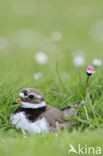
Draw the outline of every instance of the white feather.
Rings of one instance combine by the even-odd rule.
[[[41,99],[42,97],[41,96],[34,93],[31,94],[33,95],[37,98]],[[29,96],[25,96],[24,93],[21,92],[20,95],[20,97],[25,98]]]
[[[44,118],[40,119],[42,120],[38,120],[35,122],[31,122],[27,119],[25,114],[23,113],[25,112],[18,112],[20,113],[13,114],[11,115],[10,120],[12,125],[15,125],[16,129],[21,129],[25,130],[29,132],[36,133],[40,133],[44,131],[47,132],[49,131],[49,125],[46,119]]]
[[[33,95],[37,98],[41,99],[42,97],[41,96],[34,93],[31,94]]]
[[[25,94],[21,92],[20,95],[20,97],[24,98],[28,97],[24,95]]]
[[[23,108],[35,108],[33,109],[40,108],[46,106],[46,103],[44,102],[42,102],[38,104],[33,104],[25,102],[23,102],[21,103]]]

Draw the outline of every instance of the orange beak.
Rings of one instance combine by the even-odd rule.
[[[16,100],[18,101],[13,102],[13,104],[18,104],[22,103],[21,97],[20,99]]]

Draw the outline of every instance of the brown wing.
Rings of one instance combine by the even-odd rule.
[[[45,117],[48,122],[50,127],[57,128],[58,128],[58,124],[66,124],[67,122],[64,118],[64,116],[63,112],[62,112],[58,109],[51,106],[47,105],[45,113],[44,114],[43,113],[41,117]]]

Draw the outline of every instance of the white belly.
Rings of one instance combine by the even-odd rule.
[[[46,119],[44,118],[42,118],[42,119],[35,122],[30,122],[26,117],[24,113],[25,112],[18,112],[20,113],[13,114],[10,116],[10,120],[12,125],[15,125],[16,129],[23,129],[29,132],[36,133],[41,133],[43,131],[48,132],[49,130],[49,125]]]

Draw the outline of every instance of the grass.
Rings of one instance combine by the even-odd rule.
[[[95,0],[89,1],[90,0],[54,1],[55,0],[49,1],[46,0],[42,1],[34,1],[33,6],[31,1],[26,1],[25,6],[23,11],[24,3],[20,3],[18,8],[19,1],[15,1],[15,3],[11,0],[4,1],[0,0],[0,35],[6,38],[8,42],[8,46],[5,48],[0,50],[0,154],[3,156],[14,155],[16,156],[21,155],[34,155],[38,156],[43,155],[54,155],[58,156],[63,155],[68,155],[69,144],[75,145],[76,149],[78,144],[91,146],[95,147],[100,146],[103,148],[103,109],[103,82],[102,78],[103,72],[103,66],[96,68],[96,73],[91,78],[89,82],[89,91],[98,120],[98,125],[94,119],[90,106],[86,97],[86,74],[85,72],[87,65],[91,65],[94,58],[103,59],[103,43],[95,40],[91,35],[91,29],[96,22],[102,20],[103,16],[102,12],[103,8],[103,2]],[[52,133],[48,134],[32,135],[28,133],[25,139],[20,131],[15,131],[14,127],[11,126],[9,120],[10,114],[15,110],[17,106],[13,106],[12,102],[16,100],[19,96],[19,92],[23,89],[28,88],[28,87],[37,88],[43,92],[47,103],[55,107],[59,107],[72,104],[77,101],[84,101],[87,105],[87,109],[90,120],[87,120],[85,112],[83,108],[78,108],[81,110],[78,117],[70,117],[69,120],[74,121],[75,125],[71,133],[69,133],[65,130],[58,133],[58,136]],[[75,67],[73,63],[73,59],[77,50],[81,50],[86,60],[86,65],[83,67]],[[37,63],[34,59],[34,54],[38,51],[44,51],[48,56],[49,60],[47,64],[42,66]],[[56,43],[51,40],[52,33],[57,31],[62,34],[62,41]],[[33,76],[37,71],[43,73],[43,77],[39,81],[34,80]],[[52,91],[51,88],[55,88],[59,91],[57,92]],[[30,5],[29,14],[28,11],[28,3]],[[0,40],[0,48],[1,46],[1,38]]]
[[[102,139],[101,137],[102,135],[101,130],[96,130],[98,131],[93,130],[95,131],[91,131],[83,133],[78,132],[74,131],[72,134],[70,133],[65,132],[59,133],[59,136],[55,136],[54,134],[44,134],[33,136],[27,136],[26,140],[22,135],[19,134],[18,136],[14,131],[9,132],[9,137],[6,135],[2,141],[1,139],[0,147],[0,151],[2,154],[3,155],[21,155],[21,152],[23,156],[26,155],[42,155],[44,156],[49,154],[50,156],[53,155],[61,155],[59,156],[66,155],[64,156],[68,155],[69,148],[69,144],[70,144],[74,145],[77,150],[77,144],[81,144],[82,148],[86,143],[89,147],[94,146],[92,147],[97,147],[101,145],[101,147],[103,147],[102,143]],[[70,155],[74,155],[76,154],[72,154]],[[93,139],[90,139],[91,138]]]

